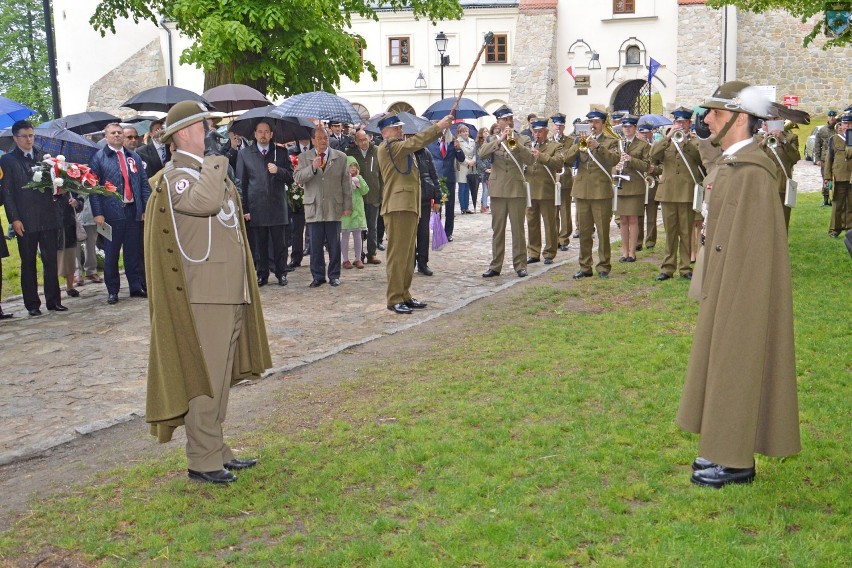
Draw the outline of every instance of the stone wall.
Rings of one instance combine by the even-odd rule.
[[[139,112],[130,109],[119,106],[136,94],[143,90],[153,87],[166,85],[166,73],[164,59],[159,40],[154,40],[143,48],[127,59],[121,64],[93,83],[90,89],[87,110],[99,110],[112,113],[122,118],[126,118]]]
[[[527,114],[532,113],[548,117],[558,111],[557,56],[556,34],[557,30],[556,1],[540,0],[531,2],[527,0],[520,3],[511,61],[512,65],[508,104],[513,110],[516,118],[520,118],[524,128],[527,126],[525,119]]]
[[[703,5],[679,5],[678,10],[678,29],[679,35],[677,55],[677,101],[663,101],[666,114],[678,106],[694,106],[713,93],[720,82],[722,63],[723,22],[721,10],[708,8]]]
[[[785,12],[773,11],[762,14],[738,13],[738,43],[737,78],[753,84],[776,85],[779,103],[784,95],[793,94],[800,96],[800,109],[813,113],[823,113],[832,108],[840,110],[852,103],[852,90],[849,83],[849,63],[852,59],[852,46],[832,48],[826,51],[821,50],[825,40],[819,35],[807,48],[803,47],[803,39],[811,30],[819,18],[815,17],[804,23]]]

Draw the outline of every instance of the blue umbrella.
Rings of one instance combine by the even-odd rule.
[[[35,139],[34,144],[45,153],[55,156],[63,155],[67,161],[81,163],[88,163],[92,157],[99,149],[95,143],[68,129],[56,126],[51,126],[46,128],[38,127],[34,129]],[[15,147],[10,127],[0,132],[0,150],[9,151]]]
[[[30,116],[37,113],[34,110],[6,97],[0,96],[0,128],[5,128],[13,125],[16,121],[25,119]]]
[[[271,116],[288,117],[300,117],[357,124],[363,121],[357,111],[349,101],[336,95],[322,91],[313,91],[315,92],[304,93],[291,97],[275,108],[270,114]]]
[[[459,105],[455,113],[455,118],[477,118],[490,115],[486,110],[473,100],[464,97],[459,100]],[[432,104],[422,115],[431,120],[438,120],[449,114],[456,100],[455,97],[449,97]]]
[[[639,124],[646,123],[651,124],[654,128],[658,128],[662,126],[672,125],[673,123],[670,119],[658,114],[647,114],[642,116],[641,116],[638,122]]]
[[[404,124],[403,129],[403,135],[412,135],[418,133],[432,125],[432,121],[419,117],[407,112],[400,112],[396,114]],[[390,113],[382,113],[371,118],[364,129],[368,132],[381,134],[381,130],[378,126],[378,122]]]

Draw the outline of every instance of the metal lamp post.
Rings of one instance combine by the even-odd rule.
[[[448,39],[444,32],[440,30],[435,39],[436,46],[440,57],[441,79],[441,99],[444,99],[444,67],[449,64],[449,55],[445,55]]]

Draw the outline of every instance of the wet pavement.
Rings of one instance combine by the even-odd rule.
[[[105,285],[89,283],[79,288],[80,298],[62,298],[69,311],[59,314],[42,309],[44,316],[28,317],[20,297],[4,299],[2,308],[16,317],[0,322],[0,465],[31,457],[57,445],[144,414],[149,332],[148,308],[146,299],[130,298],[124,281],[118,305],[108,306]],[[260,289],[274,367],[262,380],[275,380],[291,369],[386,335],[398,332],[440,316],[527,279],[517,278],[508,258],[500,277],[484,279],[479,275],[487,268],[491,254],[490,215],[477,213],[473,215],[457,215],[453,241],[441,251],[431,251],[429,265],[435,275],[429,278],[416,273],[411,290],[415,298],[429,303],[429,308],[410,315],[396,315],[386,309],[385,295],[386,277],[384,264],[343,271],[340,287],[307,288],[311,280],[306,257],[302,266],[288,274],[289,286],[268,285]],[[800,162],[795,175],[801,191],[819,191],[821,180],[818,169],[809,162]],[[528,268],[531,279],[566,263],[576,264],[578,245],[573,239],[567,252],[559,252],[554,265],[532,264]],[[613,224],[612,238],[619,234]],[[507,250],[512,240],[507,234]]]

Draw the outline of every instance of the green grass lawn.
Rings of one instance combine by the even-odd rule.
[[[472,306],[452,317],[469,318],[457,330],[432,337],[411,329],[413,360],[378,359],[353,382],[313,389],[311,396],[331,395],[336,402],[317,426],[294,425],[285,410],[269,419],[264,427],[235,436],[245,455],[260,454],[261,466],[243,473],[232,488],[207,487],[186,480],[183,449],[176,446],[167,460],[146,462],[104,474],[89,487],[35,503],[33,511],[0,536],[0,563],[12,562],[50,545],[76,559],[101,565],[244,566],[626,566],[842,566],[850,563],[852,480],[847,471],[850,449],[848,406],[852,360],[848,284],[850,260],[841,242],[826,237],[827,210],[819,208],[819,194],[802,194],[792,219],[791,244],[803,453],[783,460],[758,457],[756,483],[714,491],[689,484],[689,464],[696,454],[697,437],[681,432],[674,424],[698,307],[686,297],[687,281],[655,282],[656,263],[617,265],[610,280],[571,281],[569,265],[482,307]]]

